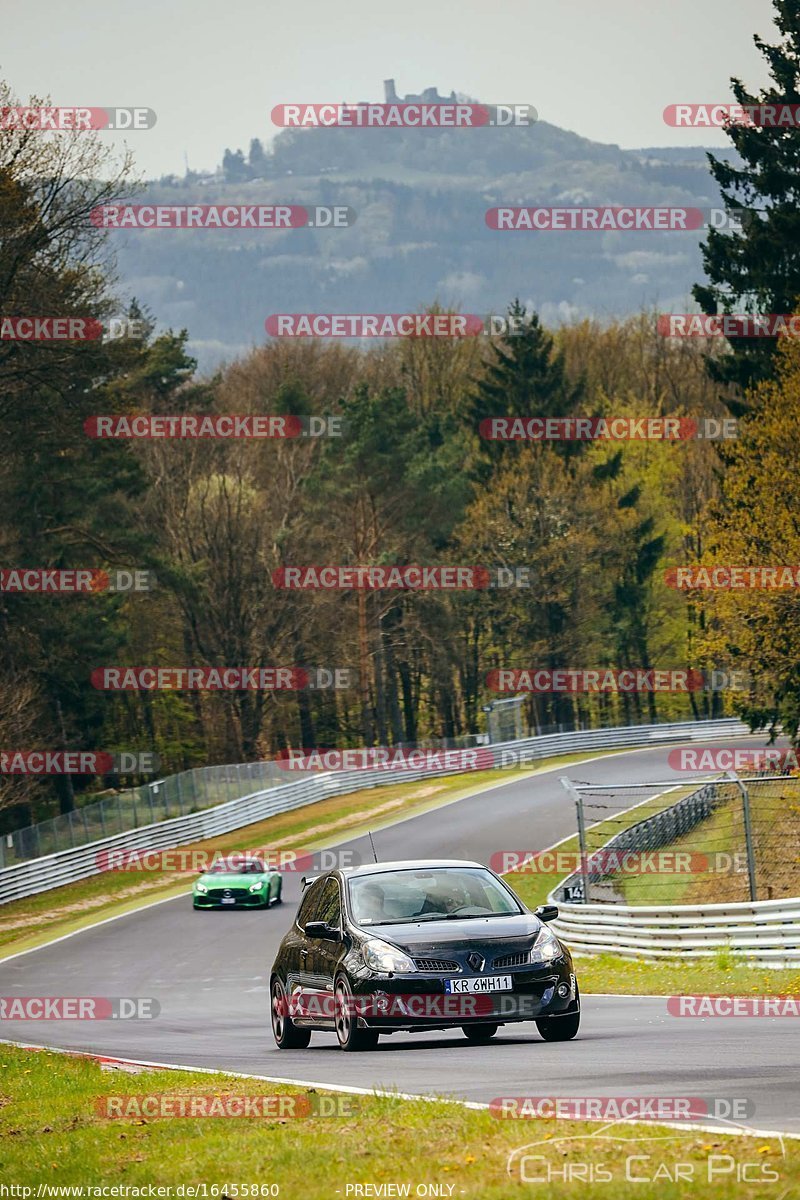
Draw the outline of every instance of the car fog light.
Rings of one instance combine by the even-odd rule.
[[[558,986],[557,990],[557,994],[560,998],[564,998],[569,995],[570,989],[567,984],[562,983]]]

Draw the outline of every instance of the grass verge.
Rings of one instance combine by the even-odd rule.
[[[166,1186],[173,1197],[193,1195],[185,1187],[205,1185],[205,1198],[279,1195],[283,1200],[392,1195],[434,1195],[498,1200],[531,1195],[531,1183],[550,1176],[543,1194],[560,1199],[578,1195],[619,1200],[667,1200],[685,1196],[703,1200],[734,1194],[741,1200],[763,1195],[766,1182],[775,1196],[792,1194],[800,1181],[800,1141],[765,1135],[736,1136],[651,1125],[614,1125],[555,1119],[506,1120],[456,1104],[328,1094],[330,1103],[344,1106],[342,1116],[109,1119],[101,1115],[109,1096],[307,1096],[302,1089],[227,1076],[155,1070],[134,1075],[105,1071],[92,1060],[0,1046],[0,1051],[0,1174],[7,1185],[30,1188],[29,1196],[59,1195],[46,1188]],[[320,1104],[326,1093],[309,1095],[311,1104]],[[579,1051],[578,1044],[563,1048],[567,1056]]]
[[[585,955],[577,958],[576,963],[582,993],[636,994],[668,995],[673,993],[759,995],[800,994],[800,971],[793,969],[755,969],[744,965],[723,949],[710,959],[676,959],[653,962],[646,962],[613,955]],[[567,868],[546,872],[535,859],[521,870],[508,873],[503,877],[530,909],[543,903],[570,870],[579,853],[578,839],[576,835],[560,844],[557,850],[566,856]],[[676,792],[652,797],[625,816],[618,814],[611,820],[594,825],[590,832],[589,850],[598,848],[611,836],[674,803],[692,789],[688,787]],[[626,892],[627,903],[636,903],[629,895],[643,896],[641,891],[634,892],[632,887],[647,876],[620,877],[619,889],[631,887],[631,892]],[[678,899],[663,903],[680,903]]]

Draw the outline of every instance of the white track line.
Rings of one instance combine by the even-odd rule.
[[[100,1063],[116,1063],[153,1069],[171,1070],[209,1075],[220,1075],[284,1085],[310,1088],[329,1092],[441,1104],[455,1104],[468,1109],[483,1111],[490,1110],[490,1103],[469,1101],[453,1098],[401,1092],[392,1090],[333,1084],[325,1082],[300,1080],[237,1071],[100,1055],[82,1051],[18,1042],[0,1038],[0,1044],[12,1045],[22,1049],[29,1049],[91,1059]],[[661,1122],[633,1118],[616,1120],[613,1124],[644,1125],[674,1130],[698,1131],[719,1134],[800,1139],[800,1134],[751,1128],[728,1129],[715,1125],[705,1125],[686,1122]],[[596,1124],[607,1125],[608,1121],[600,1121]]]

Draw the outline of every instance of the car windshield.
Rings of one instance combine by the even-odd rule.
[[[221,860],[212,864],[207,873],[214,874],[243,874],[243,875],[264,873],[265,869],[261,862],[252,860],[248,861],[238,860]]]
[[[442,868],[377,872],[348,880],[349,896],[353,917],[357,924],[372,926],[436,920],[482,918],[521,913],[522,909],[515,899],[491,873],[480,867]]]

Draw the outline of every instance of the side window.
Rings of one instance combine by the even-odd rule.
[[[324,921],[330,926],[339,928],[341,924],[341,902],[338,881],[334,878],[329,878],[325,883],[318,912],[315,916],[317,920]]]
[[[308,921],[320,919],[319,914],[319,906],[326,881],[322,878],[313,882],[306,893],[301,903],[296,919],[299,927],[304,930]]]

